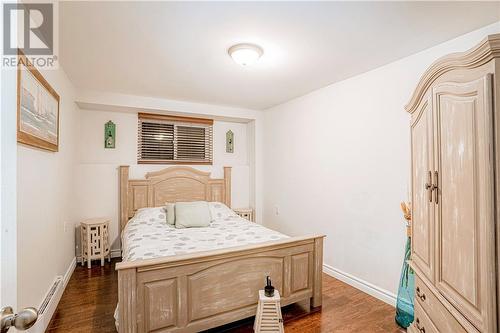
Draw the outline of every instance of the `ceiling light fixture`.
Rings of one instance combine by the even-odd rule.
[[[235,62],[240,65],[245,66],[249,66],[255,63],[263,54],[263,50],[259,45],[251,44],[244,43],[242,44],[237,44],[232,46],[228,49],[228,53]]]

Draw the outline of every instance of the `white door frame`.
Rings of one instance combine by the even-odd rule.
[[[0,90],[1,94],[0,99],[0,186],[0,293],[0,307],[11,306],[17,311],[17,71],[14,69],[0,69]]]
[[[17,70],[14,68],[6,69],[0,68],[0,190],[0,307],[11,306],[16,312],[18,307],[17,290]],[[0,17],[0,39],[3,44],[3,7]],[[17,18],[13,18],[14,22],[13,24],[16,25]],[[10,2],[18,2],[18,0],[14,0]]]

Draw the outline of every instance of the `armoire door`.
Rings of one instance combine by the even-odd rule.
[[[426,98],[422,103],[412,119],[411,130],[411,147],[412,169],[411,175],[412,189],[412,262],[430,281],[434,281],[434,207],[431,202],[431,191],[433,163],[433,118],[430,98]]]
[[[436,171],[434,182],[437,178],[437,189],[434,193],[433,200],[435,206],[436,240],[436,286],[442,295],[464,315],[480,332],[496,333],[495,244],[493,175],[492,92],[491,75],[465,83],[442,83],[433,88],[434,133]]]

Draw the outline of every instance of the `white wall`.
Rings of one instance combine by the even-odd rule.
[[[452,52],[463,51],[473,46],[488,34],[500,31],[500,22],[366,73],[326,87],[265,111],[264,122],[264,224],[292,235],[315,233],[325,234],[324,262],[330,272],[389,301],[397,290],[404,249],[405,229],[399,206],[400,201],[408,200],[409,156],[409,117],[403,109],[424,70],[437,58]],[[279,216],[275,211],[276,206],[279,210]]]
[[[78,136],[77,129],[77,118],[78,108],[74,102],[75,98],[75,92],[63,69],[41,71],[42,74],[60,96],[60,126],[59,153],[49,152],[18,144],[17,149],[17,218],[18,244],[18,304],[19,308],[26,306],[39,306],[50,286],[58,275],[64,275],[74,258],[74,240],[75,208],[77,203],[74,197],[76,149]]]
[[[77,211],[79,220],[92,217],[103,216],[111,218],[110,239],[113,244],[111,249],[119,249],[119,214],[118,165],[131,165],[130,178],[143,178],[146,172],[165,168],[165,165],[137,165],[137,113],[125,112],[81,110],[79,121],[79,147],[76,190],[76,199],[79,204]],[[253,140],[251,133],[247,133],[247,124],[243,123],[227,122],[215,120],[214,125],[214,162],[212,166],[193,166],[201,170],[212,172],[212,176],[218,178],[223,177],[223,166],[232,166],[232,207],[248,207],[250,203],[250,173],[248,140]],[[104,149],[104,124],[111,119],[116,125],[116,149]],[[233,130],[235,138],[235,148],[234,153],[225,153],[225,135],[228,130]]]

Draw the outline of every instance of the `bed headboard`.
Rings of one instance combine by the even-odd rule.
[[[140,208],[162,206],[166,202],[191,201],[217,201],[225,203],[229,207],[231,207],[231,167],[224,167],[224,179],[212,179],[209,172],[200,171],[190,167],[182,166],[169,167],[159,171],[146,173],[145,179],[129,179],[129,166],[119,166],[119,173],[120,195],[120,232],[124,228],[130,218],[134,216],[135,212]]]

